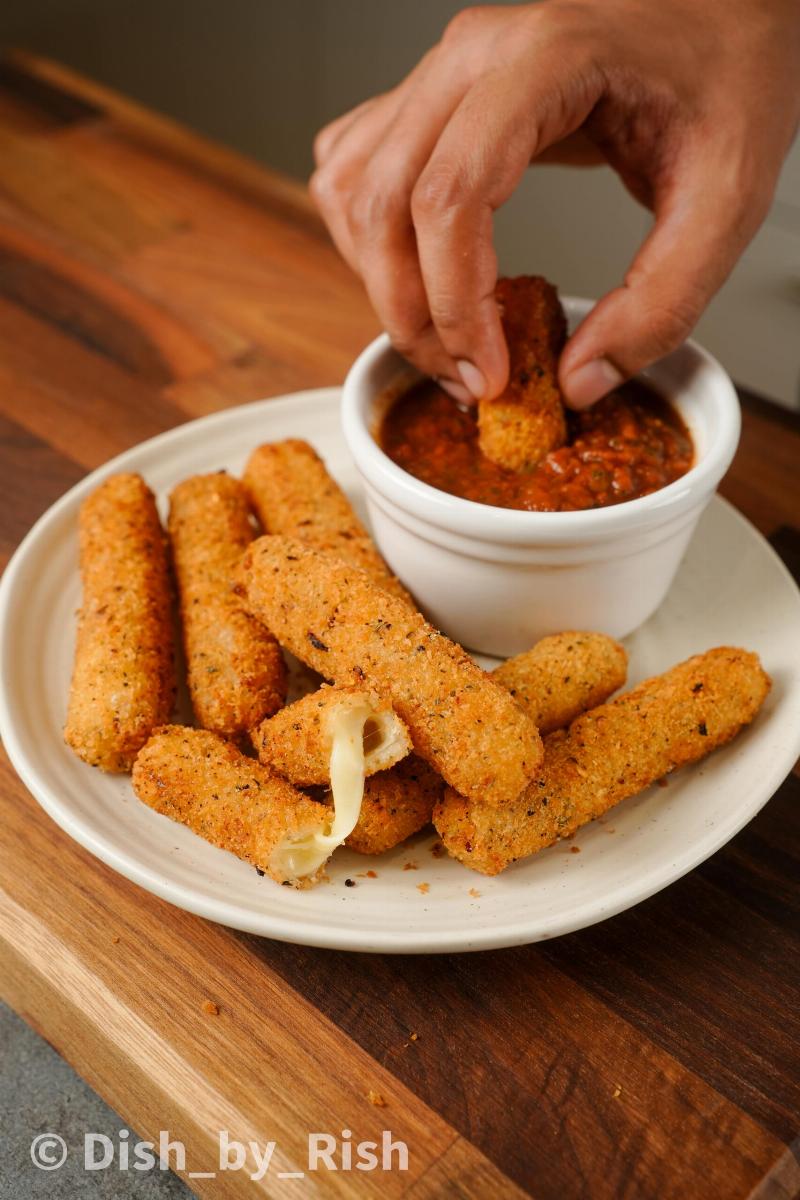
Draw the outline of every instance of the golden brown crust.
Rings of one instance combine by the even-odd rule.
[[[136,755],[154,728],[169,718],[174,703],[175,687],[170,584],[164,536],[152,493],[138,474],[121,474],[110,477],[82,503],[79,520],[80,563],[83,591],[64,739],[85,762],[109,772],[129,772]]]
[[[532,854],[562,838],[675,769],[698,760],[729,741],[754,718],[770,689],[770,681],[755,654],[724,646],[698,655],[623,695],[582,715],[567,729],[546,737],[544,764],[538,776],[512,805],[475,804],[449,788],[434,812],[434,823],[449,853],[472,868],[488,875],[497,874],[512,862]]]
[[[543,733],[567,725],[585,710],[602,702],[626,681],[627,654],[620,644],[603,635],[576,632],[553,635],[543,639],[529,651],[506,661],[492,673],[511,693]],[[395,847],[430,822],[434,804],[442,797],[444,785],[440,777],[422,760],[413,755],[394,768],[373,775],[366,785],[359,823],[346,844],[363,854],[379,854]]]
[[[365,570],[378,584],[412,604],[411,598],[386,565],[344,493],[328,472],[323,461],[310,444],[297,438],[264,445],[252,452],[242,479],[265,532],[298,538],[316,549],[331,553]]]
[[[272,876],[278,882],[305,886],[314,880],[294,880],[275,868],[275,849],[288,836],[322,828],[330,818],[327,808],[307,797],[253,759],[247,758],[230,742],[212,732],[177,726],[165,726],[155,732],[137,757],[133,771],[133,787],[139,799],[158,812],[183,825],[216,846],[226,850]]]
[[[385,723],[391,735],[384,738],[383,745],[387,753],[378,758],[379,765],[372,765],[369,757],[365,758],[365,774],[387,769],[407,755],[410,749],[410,739],[404,724],[393,712],[390,704],[368,689],[352,685],[326,686],[298,700],[273,717],[261,723],[251,731],[251,739],[260,761],[276,770],[298,787],[325,785],[329,782],[333,720],[343,708],[368,707]],[[365,752],[369,744],[365,736]]]
[[[416,753],[430,763],[450,783],[465,794],[496,803],[513,800],[533,775],[542,759],[541,740],[534,725],[499,684],[478,668],[463,649],[447,639],[398,598],[377,586],[365,573],[329,555],[309,549],[300,542],[278,537],[264,537],[254,542],[245,555],[240,569],[242,598],[248,610],[271,627],[283,645],[326,678],[341,683],[362,682],[385,696],[408,726]]]
[[[557,380],[558,359],[566,339],[566,321],[555,288],[540,276],[499,279],[495,293],[509,350],[509,382],[504,392],[494,399],[481,401],[478,407],[479,445],[486,458],[510,470],[527,471],[535,467],[548,452],[564,444],[567,432],[563,402]]]
[[[585,632],[571,631],[544,637],[530,650],[507,660],[492,672],[493,678],[505,687],[537,726],[542,736],[569,724],[581,713],[600,704],[625,683],[627,672],[627,653],[620,644],[605,635]]]
[[[349,848],[361,854],[375,855],[384,853],[398,845],[430,823],[434,805],[441,796],[444,786],[442,779],[428,764],[414,754],[409,756],[389,770],[379,772],[365,781],[364,795],[358,822],[345,843]]]
[[[224,734],[240,734],[281,708],[286,699],[287,669],[279,646],[270,632],[245,611],[232,589],[232,574],[242,554],[255,536],[247,494],[241,483],[223,472],[190,478],[178,485],[171,494],[168,525],[178,585],[189,690],[197,722],[203,727]]]

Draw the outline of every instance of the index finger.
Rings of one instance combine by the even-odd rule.
[[[458,362],[464,383],[479,398],[498,396],[507,382],[508,357],[494,295],[497,267],[492,235],[493,212],[511,196],[532,158],[558,138],[566,136],[583,122],[593,102],[586,89],[578,89],[578,101],[573,112],[563,110],[564,79],[558,79],[562,106],[553,104],[554,79],[544,63],[537,72],[525,71],[526,86],[521,90],[519,70],[507,69],[486,74],[469,91],[444,130],[412,195],[412,212],[420,263],[433,323],[446,350]]]

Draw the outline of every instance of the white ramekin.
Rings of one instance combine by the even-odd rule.
[[[676,405],[691,433],[695,444],[695,465],[681,479],[650,495],[611,507],[568,513],[527,512],[483,505],[444,493],[416,479],[394,463],[377,444],[374,433],[392,400],[419,377],[383,335],[370,344],[354,363],[344,384],[342,414],[344,436],[364,484],[373,532],[382,554],[435,626],[473,651],[504,657],[522,652],[545,634],[568,629],[586,629],[623,637],[644,622],[663,601],[699,519],[736,452],[740,431],[740,411],[734,387],[721,365],[698,345],[690,341],[643,374]],[[593,306],[590,300],[563,298],[570,325],[575,326]]]

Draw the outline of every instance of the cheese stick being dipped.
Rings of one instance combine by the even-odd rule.
[[[83,591],[64,739],[81,759],[108,772],[127,772],[153,729],[170,718],[176,691],[169,574],[164,535],[152,493],[138,474],[121,474],[108,478],[82,503],[79,521],[80,567]]]
[[[151,808],[185,826],[215,846],[229,851],[271,876],[277,882],[303,888],[317,882],[328,858],[354,827],[361,795],[348,808],[330,807],[310,799],[262,764],[243,755],[233,743],[209,731],[168,725],[156,731],[138,755],[133,770],[133,786],[138,797]],[[358,763],[359,744],[340,746],[331,770],[337,797],[348,790],[340,785],[340,773],[352,771],[351,752]]]
[[[627,654],[621,645],[605,635],[579,632],[570,632],[545,637],[530,650],[506,661],[492,672],[492,677],[505,686],[544,734],[567,725],[585,710],[604,701],[626,681]],[[347,843],[350,848],[364,854],[381,854],[397,845],[431,822],[434,805],[443,795],[443,781],[430,767],[414,754],[390,770],[381,771],[367,780],[359,820]]]
[[[229,735],[244,733],[261,720],[275,713],[285,701],[287,684],[286,666],[279,645],[270,632],[244,610],[232,589],[232,573],[246,547],[255,537],[246,491],[240,482],[223,472],[186,479],[171,493],[168,525],[178,586],[189,691],[197,723],[207,729]]]
[[[521,277],[499,279],[495,293],[509,352],[509,380],[505,391],[496,398],[480,400],[478,407],[479,446],[484,455],[493,462],[512,471],[531,471],[549,452],[565,444],[567,431],[563,402],[557,380],[558,359],[566,339],[566,321],[555,288],[542,277]]]
[[[323,461],[310,444],[297,438],[264,444],[252,452],[242,479],[265,532],[297,538],[317,549],[330,552],[364,570],[379,584],[412,604],[411,598],[386,565],[344,493],[328,472]]]
[[[479,804],[448,789],[434,812],[434,824],[448,852],[469,867],[488,875],[497,874],[510,864],[556,842],[679,767],[698,760],[729,741],[755,717],[769,691],[770,681],[755,654],[726,646],[698,655],[611,701],[579,716],[566,731],[553,732],[545,740],[544,762],[536,778],[511,805]]]
[[[379,587],[362,571],[329,554],[317,551],[296,540],[270,536],[254,541],[242,560],[238,588],[247,609],[271,628],[283,645],[324,677],[338,683],[362,682],[386,697],[409,728],[415,752],[437,770],[454,788],[477,799],[502,805],[519,794],[541,763],[542,747],[536,727],[502,687],[476,666],[465,651],[432,627],[399,598]]]
[[[411,742],[405,725],[387,702],[362,686],[324,686],[319,690],[304,697],[251,730],[251,738],[260,761],[276,770],[297,787],[328,784],[330,780],[330,763],[333,746],[341,737],[362,736],[364,752],[364,775],[368,776],[391,767],[410,752]]]

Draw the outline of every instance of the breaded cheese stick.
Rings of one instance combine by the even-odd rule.
[[[108,772],[127,772],[153,729],[170,718],[176,692],[171,609],[171,594],[165,541],[153,495],[139,475],[121,474],[109,477],[82,503],[79,520],[80,566],[83,592],[64,739],[81,759]]]
[[[158,812],[187,827],[207,841],[230,852],[270,875],[276,882],[306,887],[316,881],[333,847],[319,854],[309,853],[309,848],[331,831],[331,809],[307,797],[258,762],[243,755],[231,742],[209,731],[167,725],[156,731],[140,752],[133,768],[133,787],[139,799]]]
[[[186,479],[171,493],[168,525],[179,592],[184,646],[190,696],[197,723],[207,729],[230,735],[245,732],[261,720],[274,714],[286,702],[287,670],[280,647],[271,633],[244,610],[232,589],[232,574],[242,554],[255,535],[246,491],[240,481],[220,472]]]
[[[535,467],[548,452],[564,444],[567,432],[564,408],[557,380],[558,359],[566,339],[566,321],[555,288],[540,276],[499,279],[495,291],[509,353],[509,382],[500,397],[480,401],[478,407],[479,446],[485,456],[499,465],[513,471],[528,471]]]
[[[352,732],[362,738],[365,776],[388,769],[409,753],[411,742],[406,725],[394,712],[390,704],[368,689],[350,685],[324,687],[303,697],[251,731],[251,738],[261,763],[272,767],[297,787],[329,784],[331,753],[337,739]]]
[[[365,570],[377,583],[411,603],[411,598],[384,562],[365,527],[356,515],[347,497],[328,472],[323,461],[310,444],[299,439],[289,439],[281,442],[261,445],[250,456],[243,478],[253,505],[265,532],[297,538],[319,550],[327,551]]]
[[[503,684],[544,734],[567,725],[585,710],[602,702],[625,683],[627,656],[623,646],[604,635],[577,632],[553,635],[543,639],[529,651],[510,659],[492,672],[492,677]],[[433,807],[443,794],[443,780],[422,760],[413,754],[395,767],[372,776],[366,783],[359,821],[347,841],[349,847],[361,853],[380,854],[400,844],[431,821]]]
[[[458,790],[479,800],[498,804],[514,799],[534,774],[543,756],[538,730],[503,688],[477,667],[465,651],[441,634],[398,598],[376,585],[365,573],[328,554],[308,548],[300,542],[275,536],[258,539],[247,551],[240,566],[241,592],[246,608],[270,627],[284,646],[326,678],[338,683],[362,682],[386,697],[409,728],[414,750]]]
[[[505,687],[538,727],[542,736],[571,723],[580,713],[601,703],[625,683],[627,672],[627,653],[621,645],[606,635],[584,632],[571,631],[544,637],[530,650],[507,660],[492,672],[492,677]]]
[[[544,763],[537,777],[511,805],[478,804],[448,789],[434,811],[434,824],[449,854],[483,874],[496,875],[511,863],[574,833],[578,828],[675,769],[698,760],[733,739],[742,727],[752,721],[770,690],[770,680],[755,654],[724,646],[696,656],[660,676],[649,679],[631,691],[578,717],[567,730],[553,733],[546,738]]]
[[[430,823],[435,803],[441,798],[444,787],[443,779],[423,760],[412,753],[391,769],[379,772],[366,780],[359,818],[354,829],[345,842],[348,848],[365,855],[376,855],[384,853],[398,845]]]

